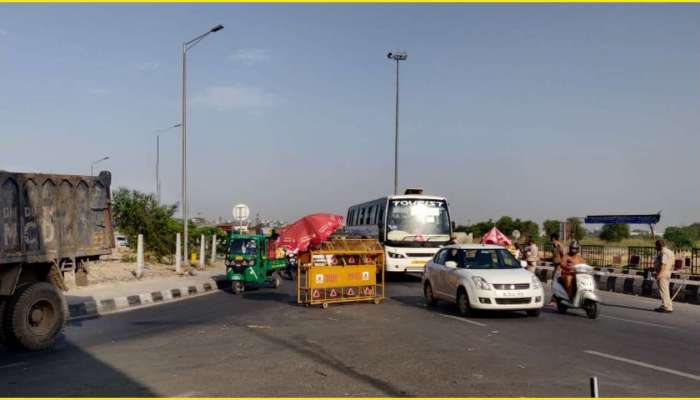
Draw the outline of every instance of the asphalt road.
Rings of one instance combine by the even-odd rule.
[[[430,310],[424,306],[419,281],[409,278],[389,283],[388,299],[380,305],[360,304],[333,305],[328,309],[300,307],[293,303],[292,284],[285,280],[283,288],[251,291],[237,297],[225,291],[184,301],[97,318],[72,322],[55,348],[40,353],[12,353],[0,348],[0,396],[43,396],[510,396],[589,396],[589,377],[598,376],[601,396],[700,396],[700,305],[677,304],[674,314],[659,314],[649,311],[659,304],[654,300],[604,293],[605,305],[598,320],[588,320],[580,311],[561,316],[551,306],[538,318],[526,317],[524,313],[484,314],[468,319],[458,318],[454,306],[441,305]]]

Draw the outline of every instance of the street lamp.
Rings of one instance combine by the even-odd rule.
[[[208,31],[182,44],[182,111],[181,122],[182,142],[181,146],[182,156],[182,186],[181,190],[182,194],[182,217],[184,229],[183,246],[184,264],[188,266],[188,237],[187,198],[187,137],[186,100],[186,61],[187,51],[193,47],[211,33],[217,32],[223,29],[223,25],[217,25]]]
[[[90,175],[93,176],[94,176],[94,166],[99,163],[103,161],[105,161],[109,159],[108,155],[107,157],[104,157],[98,160],[93,161],[91,164],[91,171]]]
[[[180,127],[183,125],[179,123],[174,125],[155,131],[156,135],[157,152],[156,153],[156,195],[157,203],[160,204],[161,198],[159,174],[159,138],[160,134],[174,128]]]
[[[395,141],[394,174],[394,195],[398,194],[398,151],[399,129],[399,62],[407,59],[407,52],[391,52],[387,54],[387,58],[396,61],[396,85],[395,108]]]

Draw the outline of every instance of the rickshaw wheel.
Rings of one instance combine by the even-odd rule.
[[[232,285],[232,290],[234,294],[239,294],[244,291],[243,290],[244,288],[242,282],[238,281],[234,281]]]

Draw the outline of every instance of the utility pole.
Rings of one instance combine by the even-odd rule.
[[[399,62],[407,59],[407,52],[391,52],[386,55],[390,59],[395,60],[396,64],[396,80],[395,87],[396,91],[395,98],[395,137],[394,160],[394,195],[398,194],[398,156],[399,134]]]
[[[217,32],[225,28],[221,25],[217,25],[206,32],[182,44],[182,80],[181,84],[182,96],[182,107],[181,126],[182,138],[181,149],[182,153],[181,157],[182,161],[181,191],[182,197],[181,206],[183,226],[183,247],[184,261],[185,265],[189,265],[188,252],[188,225],[187,182],[187,121],[186,116],[187,112],[186,87],[186,63],[187,51],[193,47],[211,33]]]

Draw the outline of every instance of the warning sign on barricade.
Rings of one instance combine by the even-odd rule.
[[[383,258],[384,250],[376,240],[362,239],[333,239],[322,243],[308,252],[299,255],[297,267],[297,303],[308,305],[320,305],[326,309],[329,304],[350,302],[369,301],[379,304],[384,297],[384,281]]]

